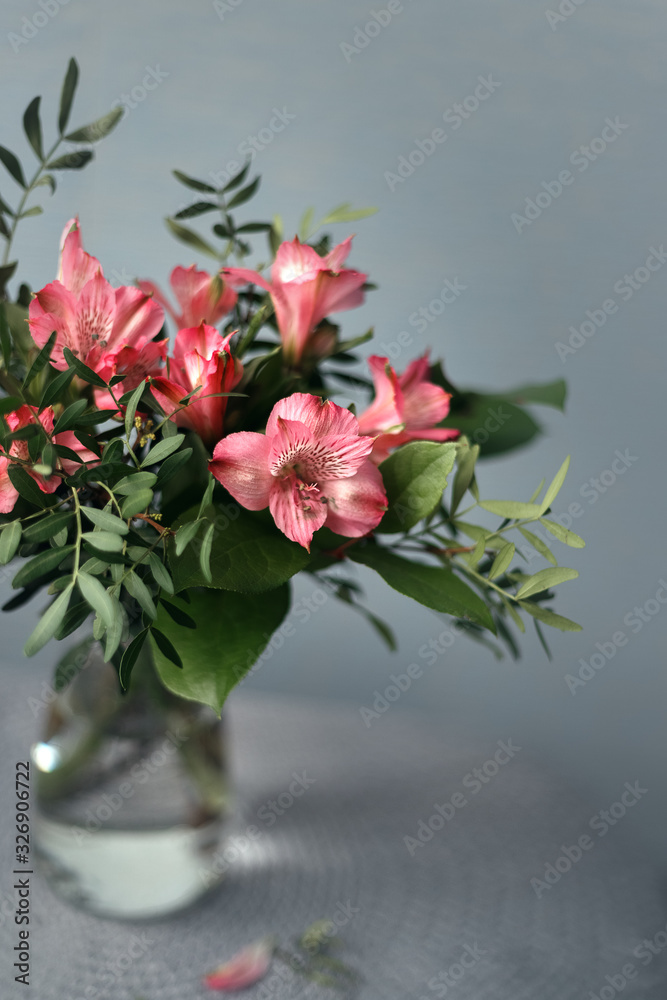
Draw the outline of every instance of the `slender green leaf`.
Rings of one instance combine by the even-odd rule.
[[[65,638],[80,627],[90,616],[91,612],[88,604],[84,601],[81,601],[69,608],[60,626],[54,635],[56,639],[61,640]]]
[[[38,623],[28,639],[24,647],[25,656],[32,656],[42,648],[55,634],[62,623],[68,608],[74,585],[70,583],[66,588],[52,603],[40,618]]]
[[[129,689],[131,673],[139,657],[149,633],[149,629],[146,628],[135,637],[125,650],[122,656],[119,671],[119,680],[123,692]]]
[[[37,96],[29,104],[24,114],[23,121],[24,131],[33,150],[40,161],[44,160],[42,137],[42,130],[39,112],[41,97]]]
[[[189,543],[194,537],[199,529],[200,521],[197,520],[184,523],[177,530],[174,540],[175,556],[180,556],[183,552]]]
[[[171,595],[173,595],[175,590],[173,582],[167,569],[155,551],[149,554],[148,559],[151,571],[155,581],[159,587]]]
[[[133,571],[124,579],[124,585],[129,594],[137,600],[143,610],[150,618],[155,619],[157,615],[156,607],[149,589],[142,579]]]
[[[245,187],[241,188],[230,200],[227,204],[227,209],[230,210],[243,204],[252,198],[258,189],[262,178],[258,176],[249,184]]]
[[[213,202],[199,201],[177,212],[174,219],[187,219],[197,217],[208,212],[219,210],[219,206]]]
[[[125,426],[126,436],[129,438],[133,428],[137,408],[143,394],[145,387],[145,383],[141,382],[132,393],[126,408],[125,421]]]
[[[573,548],[581,548],[585,547],[585,541],[577,534],[565,528],[557,522],[553,522],[545,518],[541,518],[540,521],[549,532],[561,542]]]
[[[61,93],[58,122],[59,134],[63,134],[67,126],[78,81],[79,72],[77,61],[72,57],[69,62],[67,71],[64,80]]]
[[[209,480],[201,501],[198,514],[198,518],[201,518],[206,510],[212,502],[214,490],[216,482],[213,476],[209,474]]]
[[[212,546],[215,529],[215,526],[212,522],[208,527],[204,535],[200,550],[200,567],[205,580],[210,584],[213,582],[211,567],[211,556]]]
[[[127,497],[123,503],[121,508],[122,516],[128,519],[134,517],[138,514],[143,513],[149,508],[153,501],[153,491],[149,489],[142,489]]]
[[[179,170],[172,170],[173,176],[182,184],[194,190],[213,194],[217,193],[215,188],[208,184],[190,177]]]
[[[581,626],[573,621],[549,610],[536,603],[529,601],[519,601],[521,608],[532,616],[545,624],[563,631],[577,632],[582,630]]]
[[[52,170],[75,169],[81,169],[87,165],[93,158],[94,153],[90,150],[77,150],[66,154],[51,161],[47,165],[47,169]]]
[[[152,487],[156,484],[157,477],[154,473],[146,471],[137,471],[123,478],[113,487],[114,493],[121,495],[130,495],[140,490],[144,490]]]
[[[183,668],[183,662],[177,650],[169,638],[159,629],[153,627],[150,631],[151,636],[160,653],[172,664],[182,671]]]
[[[570,464],[570,456],[567,456],[546,492],[542,502],[542,507],[544,513],[552,504],[563,484]]]
[[[350,203],[344,203],[329,212],[321,221],[320,226],[324,226],[337,223],[354,221],[371,216],[378,211],[378,207],[373,207],[358,209],[352,209]]]
[[[577,578],[579,575],[578,571],[564,567],[555,567],[542,570],[529,578],[521,587],[517,593],[517,599],[525,598],[548,589],[561,583]]]
[[[27,373],[23,382],[24,390],[32,381],[46,366],[50,357],[53,348],[55,344],[57,335],[55,330],[50,336],[47,342],[37,355]]]
[[[39,408],[40,412],[62,398],[67,390],[73,378],[75,373],[73,369],[59,373],[45,388],[39,403]]]
[[[185,628],[196,629],[197,625],[194,619],[174,603],[169,602],[162,598],[160,601],[160,605],[165,608],[170,616],[176,623]]]
[[[221,259],[218,252],[208,243],[194,231],[170,218],[165,220],[172,234],[183,243],[217,260]]]
[[[77,583],[83,598],[99,616],[107,628],[112,628],[117,614],[114,599],[96,577],[80,571],[77,576]]]
[[[51,495],[42,493],[32,477],[20,466],[14,464],[10,464],[7,471],[12,484],[22,497],[37,507],[44,508],[51,506],[55,502]]]
[[[92,646],[94,641],[92,637],[88,636],[82,641],[66,651],[57,663],[54,674],[53,687],[57,693],[63,691],[86,666],[89,661]],[[65,614],[65,620],[69,615],[69,611]]]
[[[488,580],[493,580],[503,575],[510,565],[515,553],[515,545],[512,543],[507,543],[498,553],[495,558],[488,575]]]
[[[533,619],[536,632],[541,645],[549,661],[553,660],[552,654],[545,637],[542,628],[538,619],[534,617]]]
[[[123,539],[116,532],[95,530],[90,532],[84,532],[81,536],[82,540],[90,545],[96,550],[106,553],[110,553],[121,552],[123,548]]]
[[[3,526],[0,532],[0,565],[5,565],[11,562],[15,555],[20,544],[22,533],[22,528],[20,520],[14,520]]]
[[[78,419],[88,407],[88,401],[85,399],[78,399],[67,407],[55,423],[53,431],[54,435],[70,430],[78,424]]]
[[[87,142],[91,143],[96,142],[109,135],[123,117],[124,109],[122,105],[112,109],[112,110],[91,123],[67,134],[64,138],[68,141],[73,142]]]
[[[182,450],[166,459],[159,470],[156,484],[156,489],[162,489],[165,484],[188,462],[193,453],[193,448],[188,448]]]
[[[13,178],[19,185],[25,189],[27,185],[20,162],[17,158],[11,151],[0,145],[0,160]]]
[[[242,185],[249,171],[252,161],[250,158],[241,170],[234,175],[226,185],[222,188],[221,193],[226,193],[226,192]]]
[[[63,529],[68,527],[74,518],[73,512],[67,511],[61,511],[55,513],[47,514],[35,521],[25,528],[24,533],[24,538],[26,542],[32,543],[45,541],[55,536]]]
[[[271,224],[267,223],[257,222],[253,223],[247,223],[240,226],[236,229],[237,234],[246,234],[266,232],[271,231]]]
[[[42,174],[42,176],[34,183],[33,187],[47,186],[50,188],[51,194],[55,193],[56,187],[56,182],[53,176],[49,174]]]
[[[48,550],[40,553],[24,564],[12,580],[12,589],[19,589],[28,585],[39,579],[58,567],[75,548],[74,544],[61,548]]]
[[[159,463],[178,450],[185,439],[185,434],[179,434],[174,437],[163,439],[152,446],[148,454],[142,463],[142,468]]]
[[[107,532],[112,532],[121,535],[126,535],[129,530],[127,524],[120,518],[106,510],[100,510],[96,508],[82,507],[82,512],[95,526],[100,528]]]
[[[98,387],[103,388],[107,388],[107,383],[95,372],[87,366],[74,355],[68,347],[63,347],[63,353],[64,357],[69,367],[74,369],[76,373],[85,381]]]
[[[519,527],[519,531],[539,554],[549,561],[552,565],[557,566],[557,561],[546,544],[538,537],[523,527]]]
[[[475,466],[479,453],[480,449],[479,445],[475,445],[458,454],[457,469],[452,490],[452,498],[451,503],[450,516],[453,517],[474,478]]]
[[[10,396],[8,397],[4,397],[0,399],[0,415],[5,415],[14,412],[24,404],[20,397]]]
[[[530,520],[537,519],[543,512],[543,508],[541,505],[510,501],[480,501],[480,505],[483,509],[503,518],[515,520]]]

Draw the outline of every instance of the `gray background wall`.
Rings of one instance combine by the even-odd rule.
[[[262,0],[129,2],[43,0],[4,0],[0,14],[2,143],[25,153],[19,116],[34,94],[43,93],[44,119],[54,121],[60,83],[69,55],[77,56],[83,75],[74,124],[90,120],[139,87],[150,69],[163,79],[134,106],[84,174],[65,176],[46,216],[26,223],[17,246],[24,274],[36,288],[54,277],[58,236],[66,219],[79,212],[86,244],[116,282],[150,276],[164,284],[173,265],[196,259],[167,235],[161,218],[184,203],[184,191],[169,174],[174,166],[201,176],[224,170],[247,138],[268,127],[277,107],[294,117],[254,158],[264,180],[252,214],[283,213],[290,234],[307,204],[322,212],[343,201],[380,206],[379,214],[357,225],[352,264],[369,272],[380,287],[363,309],[342,316],[344,332],[351,336],[375,324],[380,343],[392,343],[403,330],[414,336],[398,367],[430,344],[459,383],[493,389],[564,376],[570,385],[567,413],[540,412],[548,434],[521,453],[485,464],[480,475],[487,497],[526,496],[572,452],[572,469],[557,504],[559,514],[578,501],[582,513],[572,525],[588,542],[570,561],[582,575],[560,591],[559,610],[586,625],[576,636],[550,632],[555,662],[548,663],[532,634],[526,637],[523,660],[496,662],[486,651],[460,640],[404,694],[402,703],[437,713],[444,728],[466,728],[495,740],[509,737],[585,791],[595,812],[617,799],[625,781],[640,780],[650,791],[617,832],[665,863],[663,829],[667,818],[664,639],[667,612],[663,607],[640,628],[623,623],[633,608],[653,598],[667,574],[662,514],[665,266],[629,296],[624,282],[667,237],[667,207],[664,199],[666,10],[659,0],[563,0],[561,20],[555,0],[466,1],[407,0],[363,50],[344,49],[387,3],[367,0]],[[249,686],[347,699],[356,714],[442,630],[443,621],[362,574],[372,607],[391,620],[400,638],[400,652],[388,656],[362,621],[329,600],[246,682]],[[448,138],[403,183],[389,185],[385,175],[437,126]],[[622,629],[629,641],[574,695],[564,679]],[[556,348],[610,297],[619,308],[578,350],[561,357]],[[408,316],[438,297],[447,278],[467,287],[420,336]],[[568,168],[573,179],[530,224],[517,228],[511,217]],[[36,607],[2,619],[3,657],[16,660]],[[491,74],[495,90],[459,127],[442,116]],[[609,117],[619,133],[584,171],[577,149],[600,136]],[[592,485],[612,465],[617,449],[632,459],[623,473]],[[24,668],[40,678],[57,652],[52,646]],[[307,581],[296,584],[296,601],[313,590]],[[14,195],[3,175],[1,193]]]

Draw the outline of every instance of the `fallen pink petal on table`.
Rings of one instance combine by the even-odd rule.
[[[272,938],[264,938],[250,945],[243,949],[227,962],[222,964],[204,977],[204,984],[208,989],[223,992],[232,992],[246,988],[261,980],[266,974],[270,965],[274,949],[274,944]]]

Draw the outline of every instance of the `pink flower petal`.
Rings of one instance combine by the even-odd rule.
[[[217,275],[211,276],[206,272],[196,270],[194,265],[188,268],[177,267],[171,272],[170,283],[181,309],[180,324],[184,327],[191,327],[203,322],[215,324],[234,307],[237,299],[236,292]]]
[[[309,427],[316,439],[330,434],[353,435],[360,433],[357,418],[348,410],[318,396],[307,393],[294,393],[290,396],[277,401],[267,422],[267,435],[276,434],[278,418],[299,421]]]
[[[327,518],[327,505],[324,501],[319,488],[315,486],[305,489],[304,484],[297,481],[296,476],[289,476],[282,479],[273,479],[270,495],[269,508],[278,528],[289,538],[310,551],[310,545],[314,531],[323,526]]]
[[[393,368],[386,357],[372,356],[367,360],[375,387],[375,398],[370,405],[358,418],[361,434],[375,434],[403,423],[402,410],[402,395],[399,384],[399,380]]]
[[[312,247],[300,243],[297,236],[292,242],[283,242],[278,249],[271,271],[272,283],[277,284],[284,284],[288,282],[301,282],[315,278],[318,272],[327,269],[327,263]]]
[[[336,533],[348,537],[361,537],[376,528],[387,508],[387,498],[381,474],[371,461],[366,460],[354,476],[346,479],[339,479],[321,483],[322,492],[327,498],[327,513],[326,526]]]
[[[4,455],[0,454],[0,513],[5,514],[10,513],[14,508],[19,495],[12,483],[8,474],[8,470],[10,463],[8,458]]]
[[[250,510],[261,510],[269,505],[270,493],[274,480],[269,470],[270,441],[265,435],[254,432],[237,432],[226,437],[216,445],[209,468],[213,475],[241,505]]]
[[[164,314],[161,306],[150,297],[144,294],[140,289],[126,286],[115,289],[115,316],[111,346],[129,345],[139,349],[155,338],[162,328],[164,321]]]
[[[83,250],[78,218],[74,218],[67,223],[61,238],[61,250],[58,280],[69,290],[78,296],[83,288],[101,269],[99,261],[94,257]]]
[[[202,322],[197,326],[180,329],[176,335],[174,346],[174,361],[182,367],[185,355],[196,350],[201,357],[210,360],[215,353],[226,349],[225,338],[211,325]]]
[[[235,289],[243,288],[246,284],[254,284],[262,288],[267,291],[271,291],[271,286],[267,280],[259,273],[250,269],[240,268],[223,268],[221,273],[224,279]]]
[[[272,939],[267,938],[258,941],[240,951],[229,961],[223,964],[204,977],[204,984],[208,989],[224,992],[232,992],[246,988],[261,980],[268,972],[273,954],[274,946]]]

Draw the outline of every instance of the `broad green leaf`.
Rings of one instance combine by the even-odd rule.
[[[469,392],[453,396],[450,413],[441,426],[456,428],[468,437],[472,444],[480,445],[480,453],[483,458],[504,453],[526,445],[541,432],[541,427],[528,412],[512,403],[479,393]]]
[[[33,99],[28,106],[24,114],[23,121],[24,131],[33,150],[40,161],[44,160],[42,138],[42,129],[40,120],[39,109],[41,98],[38,96]]]
[[[65,136],[66,140],[72,142],[87,142],[91,143],[96,142],[107,136],[116,127],[123,115],[124,111],[123,105],[113,108],[113,109],[93,122],[70,133]]]
[[[130,495],[139,491],[152,488],[156,484],[157,477],[154,473],[145,471],[137,471],[120,480],[113,488],[114,493],[122,495]]]
[[[519,530],[522,535],[535,549],[542,556],[555,566],[557,566],[557,560],[546,545],[540,538],[521,526]]]
[[[67,611],[74,585],[71,583],[53,602],[43,614],[24,646],[24,652],[26,656],[32,656],[42,648],[55,634],[62,623]]]
[[[490,500],[488,501],[480,501],[480,506],[487,511],[503,518],[515,520],[533,520],[539,518],[542,513],[544,508],[540,505],[511,501],[498,501]]]
[[[23,401],[19,397],[13,396],[5,397],[0,399],[0,414],[5,415],[13,412],[18,409],[23,405]]]
[[[177,597],[173,602],[196,621],[196,630],[185,629],[174,621],[163,607],[159,607],[156,625],[173,644],[183,663],[182,671],[170,663],[156,644],[154,633],[151,639],[157,669],[162,681],[169,690],[183,697],[208,704],[219,713],[229,692],[252,667],[267,645],[273,632],[278,628],[288,611],[290,598],[288,585],[258,595],[240,594],[229,591],[207,590],[191,592],[189,605]]]
[[[488,580],[494,580],[498,577],[502,576],[508,568],[511,563],[515,553],[515,545],[512,543],[507,543],[498,553],[495,558],[488,575]]]
[[[81,537],[83,541],[88,543],[101,552],[121,552],[123,547],[123,540],[120,535],[114,532],[97,530],[82,533]]]
[[[96,508],[82,507],[82,512],[95,526],[100,528],[107,532],[112,532],[121,535],[126,535],[129,529],[126,523],[119,517],[106,510],[100,510]]]
[[[67,511],[62,511],[46,515],[30,523],[24,530],[24,540],[31,543],[45,541],[55,536],[62,530],[70,525],[74,518],[73,512]]]
[[[381,464],[380,469],[387,493],[388,509],[376,531],[386,533],[406,532],[430,514],[439,505],[456,457],[456,445],[449,443],[415,441],[402,446]]]
[[[20,544],[22,533],[21,521],[15,520],[3,526],[0,532],[0,565],[7,565],[14,557]]]
[[[127,404],[124,423],[127,438],[129,439],[133,428],[137,407],[142,397],[145,387],[145,383],[141,382],[134,390]]]
[[[79,376],[86,381],[100,388],[106,388],[107,384],[99,375],[87,366],[74,355],[68,347],[63,347],[63,353],[64,357],[69,367],[74,369]]]
[[[189,546],[180,557],[176,555],[173,540],[169,545],[169,561],[177,592],[190,587],[205,586],[248,593],[258,593],[276,588],[306,566],[310,557],[304,548],[286,538],[263,514],[247,512],[233,504],[222,505],[214,504],[206,512],[206,518],[215,525],[211,554],[212,583],[207,582],[202,573],[196,544]],[[192,521],[197,515],[197,507],[182,516],[182,522]]]
[[[215,188],[208,184],[190,177],[179,170],[172,170],[173,176],[181,183],[194,190],[213,194],[217,193]]]
[[[48,550],[40,553],[24,564],[12,580],[12,587],[16,590],[26,586],[57,568],[70,553],[76,548],[73,544],[62,548]]]
[[[529,403],[547,405],[564,411],[567,392],[567,387],[564,379],[558,379],[552,382],[534,385],[521,386],[513,390],[508,390],[497,397],[519,405]]]
[[[44,369],[47,364],[57,336],[53,331],[44,347],[39,352],[35,358],[23,381],[24,390],[40,372]]]
[[[141,489],[127,497],[124,501],[121,508],[122,516],[129,519],[136,516],[137,514],[144,513],[152,504],[154,495],[152,489]]]
[[[172,234],[183,243],[219,261],[220,256],[216,250],[193,230],[180,224],[171,218],[165,220]]]
[[[521,608],[532,616],[545,624],[563,631],[577,632],[582,631],[582,626],[567,618],[557,614],[531,601],[520,601],[519,603]]]
[[[135,598],[145,612],[150,618],[156,619],[157,611],[150,591],[142,579],[134,572],[130,572],[124,581],[124,586],[130,595]]]
[[[577,578],[579,575],[578,571],[564,567],[555,567],[542,570],[529,578],[520,588],[516,596],[518,600],[541,592],[559,584]]]
[[[542,502],[542,507],[544,513],[552,504],[563,484],[570,464],[570,456],[567,456],[546,492]]]
[[[117,612],[114,604],[118,604],[96,577],[79,571],[77,578],[78,586],[82,596],[89,605],[101,618],[107,628],[112,628]]]
[[[66,154],[51,161],[47,165],[47,169],[52,170],[73,169],[71,170],[81,169],[87,165],[93,158],[93,152],[89,150],[78,150]]]
[[[179,434],[174,437],[162,440],[156,443],[150,450],[147,456],[142,463],[142,467],[146,467],[161,462],[178,450],[185,438],[185,434]]]
[[[25,189],[27,185],[20,162],[17,158],[11,151],[0,145],[0,160],[13,178],[19,185]]]
[[[67,126],[78,81],[79,72],[77,61],[72,57],[69,62],[61,93],[58,123],[59,133],[63,134]]]
[[[565,528],[557,522],[553,522],[545,518],[541,518],[540,521],[549,532],[561,542],[571,547],[577,548],[581,548],[585,547],[585,541],[577,534]]]
[[[363,548],[351,547],[348,551],[349,557],[354,561],[375,570],[395,590],[434,610],[459,617],[467,618],[495,633],[495,626],[492,616],[483,600],[450,570],[412,562],[378,546],[367,545]]]
[[[127,647],[123,653],[119,669],[119,680],[122,691],[126,691],[129,689],[131,673],[139,657],[149,633],[149,629],[145,629],[137,635]]]

